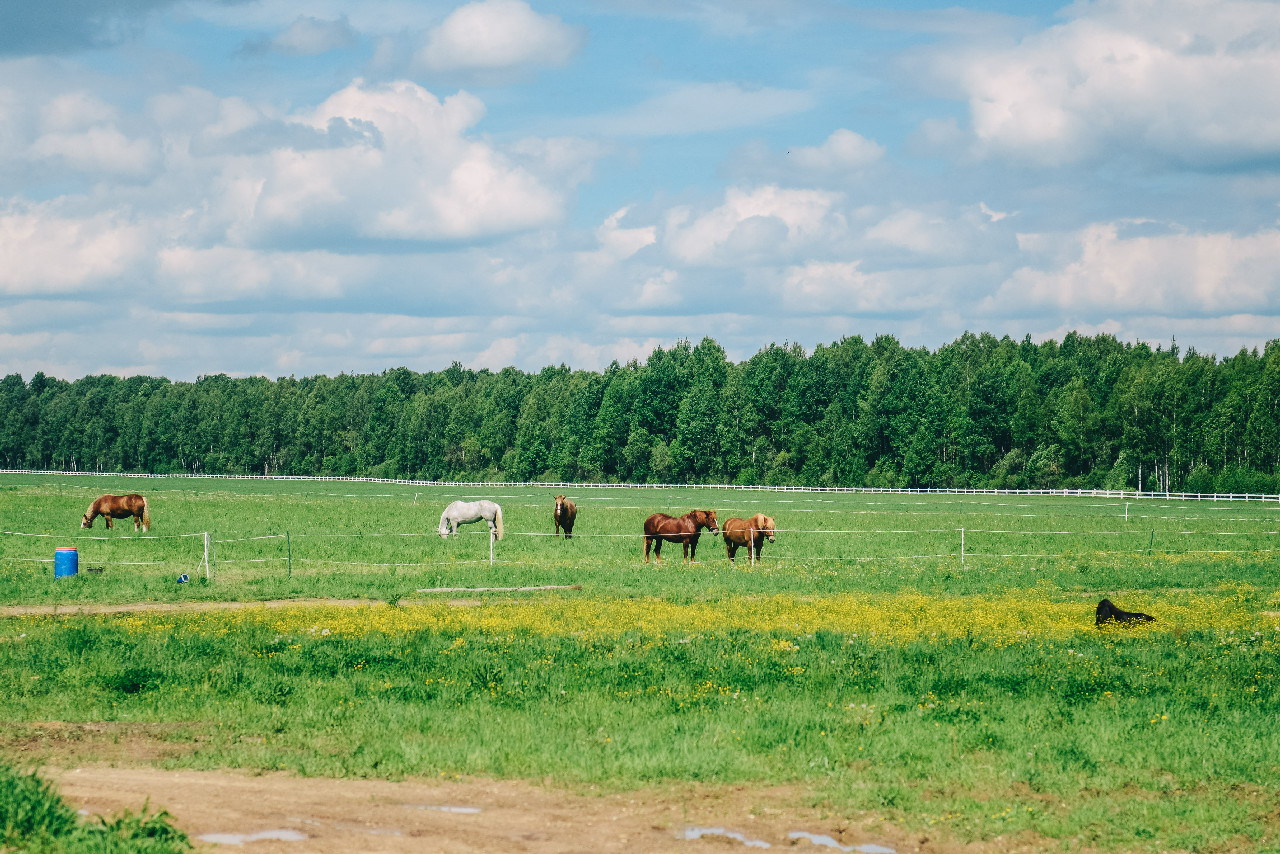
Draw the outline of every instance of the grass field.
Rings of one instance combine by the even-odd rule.
[[[307,596],[397,598],[424,587],[582,584],[584,595],[655,595],[678,600],[722,595],[813,594],[901,590],[962,594],[1050,584],[1063,591],[1204,589],[1221,583],[1275,590],[1280,504],[1100,499],[1012,496],[780,493],[705,489],[579,489],[573,495],[581,510],[572,542],[552,538],[552,489],[497,487],[491,490],[411,487],[380,483],[112,478],[0,475],[0,518],[8,534],[0,534],[0,600],[12,604],[249,599]],[[766,545],[762,564],[752,568],[743,550],[731,568],[719,539],[703,533],[695,566],[682,568],[678,544],[667,544],[664,565],[642,571],[642,521],[652,512],[682,513],[695,507],[716,509],[720,519],[766,512],[777,520],[778,542]],[[495,548],[496,564],[490,568],[487,536],[480,522],[446,543],[435,534],[441,510],[451,499],[490,497],[502,503],[507,537]],[[78,520],[92,499],[104,491],[147,493],[154,518],[151,540],[133,533],[131,522],[81,531]],[[53,546],[77,545],[83,567],[102,566],[105,572],[52,581]],[[200,584],[205,531],[214,539],[216,585]],[[183,572],[197,582],[179,587],[174,580]],[[961,564],[961,528],[966,554]]]
[[[29,744],[42,721],[108,721],[153,734],[173,747],[165,762],[183,767],[283,768],[314,775],[387,777],[489,775],[624,789],[663,780],[794,786],[837,812],[869,811],[904,826],[972,841],[1012,835],[1045,848],[1123,850],[1278,850],[1280,782],[1280,586],[1276,581],[1279,505],[1152,501],[1124,502],[1054,497],[845,495],[708,490],[578,490],[579,524],[571,543],[550,538],[550,489],[450,490],[380,484],[0,476],[0,516],[7,531],[55,537],[0,535],[0,602],[11,605],[325,597],[374,599],[363,607],[315,606],[204,612],[0,618],[0,747]],[[670,545],[663,566],[643,566],[638,531],[649,512],[714,507],[721,518],[767,511],[780,529],[760,565],[729,565],[719,539],[703,535],[698,563],[684,567]],[[157,536],[208,531],[217,542],[215,580],[197,580],[203,538],[140,539],[128,525],[104,540],[79,538],[78,520],[91,498],[104,491],[147,493]],[[434,532],[443,505],[456,497],[491,497],[504,505],[506,534],[492,568],[482,533],[443,542]],[[1134,630],[1095,630],[1092,609],[1101,596],[1157,616],[1157,623]],[[475,594],[453,603],[417,588],[578,584],[582,589],[514,595]],[[80,547],[81,574],[54,581],[49,562],[55,544]]]

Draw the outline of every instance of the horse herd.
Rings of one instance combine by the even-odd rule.
[[[759,560],[764,541],[775,542],[775,521],[762,513],[748,519],[730,518],[720,527],[714,510],[694,510],[677,517],[657,512],[646,519],[643,528],[643,550],[645,563],[649,563],[651,550],[655,560],[661,563],[661,549],[664,542],[681,542],[684,560],[693,562],[702,530],[723,536],[729,561],[734,562],[738,548],[745,546],[754,560]],[[438,532],[443,539],[456,534],[459,525],[482,520],[487,522],[492,536],[499,540],[503,538],[502,508],[492,500],[455,501],[447,506],[441,516]],[[560,494],[555,499],[553,514],[554,536],[571,539],[578,512],[575,502]]]
[[[694,510],[677,517],[657,512],[646,519],[643,528],[645,564],[649,562],[651,549],[656,562],[661,562],[661,550],[663,542],[679,542],[682,546],[684,560],[693,562],[702,530],[723,536],[728,558],[733,563],[739,548],[745,546],[754,560],[759,560],[764,541],[775,542],[775,519],[760,513],[748,519],[730,518],[720,527],[714,510]],[[151,522],[147,499],[139,494],[119,495],[105,494],[94,500],[82,517],[81,529],[91,528],[95,519],[102,516],[108,529],[113,529],[112,520],[133,517],[136,530],[149,531]],[[504,535],[502,511],[498,504],[490,500],[460,501],[449,503],[441,515],[438,532],[442,538],[457,534],[458,526],[483,520],[487,523],[492,537],[501,540]],[[575,503],[563,495],[557,495],[553,511],[554,536],[571,539],[578,511]]]

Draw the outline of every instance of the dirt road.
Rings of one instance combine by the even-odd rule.
[[[627,852],[685,852],[748,850],[768,846],[826,852],[861,850],[868,852],[955,852],[963,849],[907,835],[868,816],[841,817],[795,805],[796,794],[787,789],[673,787],[618,794],[572,792],[511,781],[403,782],[301,778],[279,773],[255,775],[223,771],[176,771],[151,768],[81,767],[45,771],[70,804],[91,814],[111,814],[127,808],[136,812],[148,801],[152,810],[163,808],[204,850],[245,850],[262,854],[436,852],[467,854],[474,852]]]

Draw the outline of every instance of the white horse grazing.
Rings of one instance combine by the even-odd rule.
[[[455,501],[447,506],[441,516],[438,532],[442,538],[447,538],[450,533],[456,536],[458,526],[483,519],[488,523],[491,535],[495,535],[499,541],[503,538],[502,510],[498,504],[489,500],[480,500],[471,502]]]

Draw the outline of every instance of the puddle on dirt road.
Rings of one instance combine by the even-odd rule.
[[[466,806],[434,805],[413,804],[405,803],[404,807],[413,809],[437,811],[455,814],[478,814],[482,812],[481,808]]]
[[[244,845],[248,843],[265,840],[280,841],[304,841],[310,837],[296,830],[283,829],[281,830],[270,830],[247,834],[239,833],[216,833],[204,834],[197,837],[197,841],[226,845]]]
[[[831,836],[800,831],[793,831],[789,833],[789,839],[806,839],[814,845],[829,847],[845,852],[861,852],[861,854],[896,854],[896,849],[871,843],[854,846],[846,846],[839,843]]]
[[[686,840],[694,840],[706,836],[720,836],[738,841],[749,847],[764,848],[770,848],[771,844],[767,841],[756,839],[750,839],[740,832],[730,831],[723,827],[686,827],[682,836]]]

